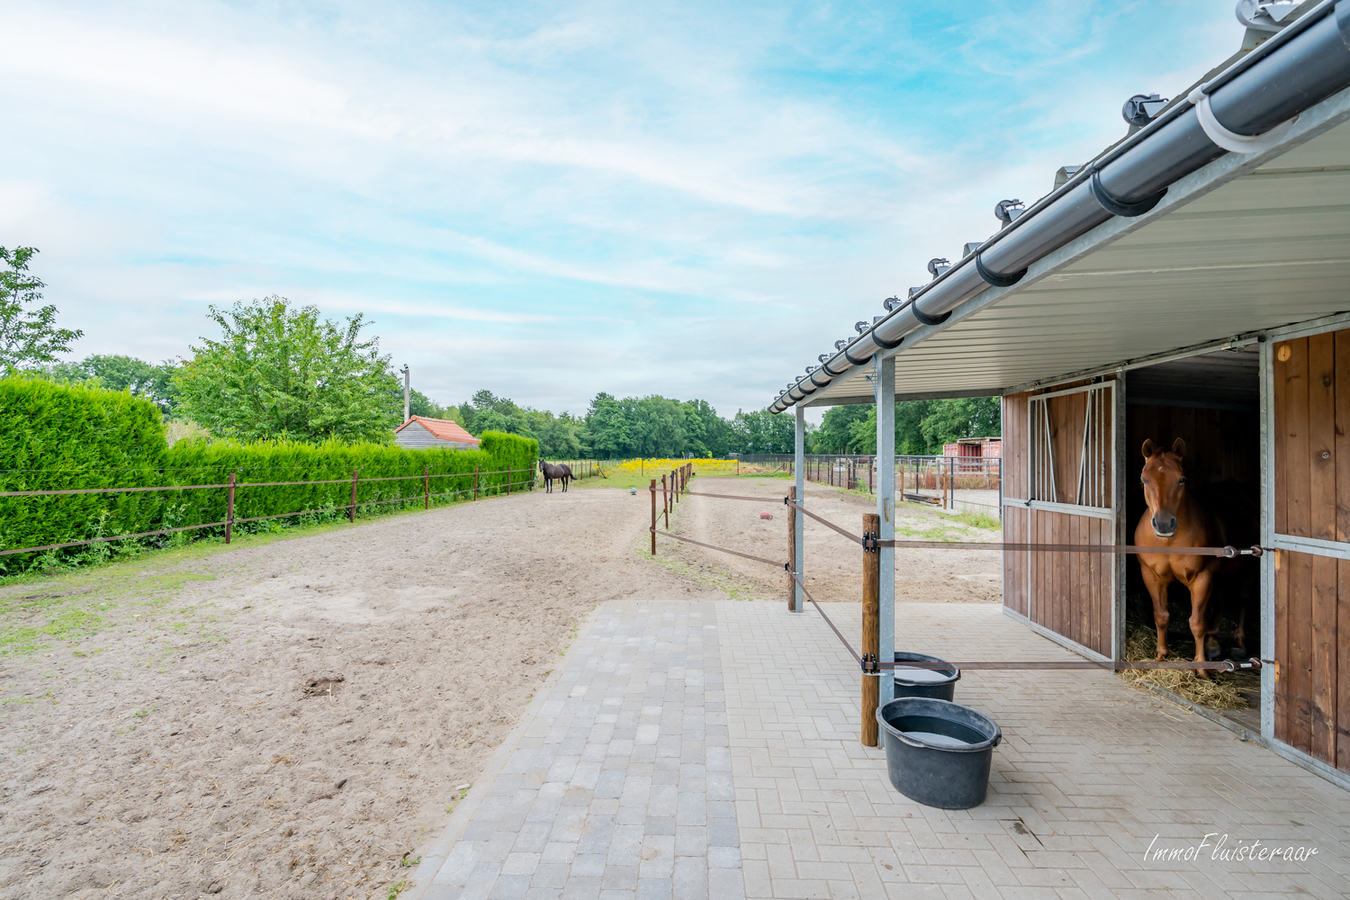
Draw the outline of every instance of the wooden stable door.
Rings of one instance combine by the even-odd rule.
[[[1117,519],[1115,453],[1117,385],[1110,380],[1050,392],[1009,395],[1003,400],[1004,474],[1004,541],[1049,544],[1108,545],[1116,543]],[[1081,648],[1110,659],[1116,650],[1115,625],[1117,558],[1097,553],[1008,551],[1004,555],[1004,604],[1012,612]]]
[[[1343,330],[1275,342],[1272,352],[1273,376],[1271,380],[1273,423],[1269,452],[1274,471],[1269,514],[1273,520],[1274,568],[1274,737],[1328,765],[1350,773],[1350,373],[1350,331]]]

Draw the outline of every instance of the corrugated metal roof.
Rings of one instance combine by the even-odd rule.
[[[454,421],[423,417],[415,415],[396,429],[396,434],[414,422],[419,423],[438,439],[466,443],[481,444],[480,439],[473,436]]]
[[[1350,310],[1350,123],[1350,100],[1338,96],[1311,138],[1247,170],[1233,153],[1174,186],[1156,212],[1138,220],[1112,220],[1036,266],[1021,284],[966,301],[945,325],[909,340],[895,354],[897,396],[906,397],[994,394],[1025,385]],[[872,401],[871,367],[863,367],[811,395],[806,406]]]

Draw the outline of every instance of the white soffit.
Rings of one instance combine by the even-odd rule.
[[[995,394],[1008,388],[1350,310],[1350,123],[1344,123],[1061,267],[896,353],[896,394],[902,397]],[[864,367],[816,392],[806,405],[871,402],[870,367]]]

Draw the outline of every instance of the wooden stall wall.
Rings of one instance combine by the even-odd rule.
[[[1002,489],[1004,497],[1026,501],[1027,497],[1027,439],[1026,432],[1028,393],[1004,396],[1002,403],[1001,417],[1003,441]],[[1003,602],[1007,608],[1022,616],[1028,616],[1028,571],[1029,553],[1005,552],[1003,556],[1004,576]],[[1003,538],[1005,542],[1026,542],[1030,540],[1028,529],[1029,512],[1025,507],[1005,506],[1003,512]]]
[[[1280,535],[1350,544],[1350,366],[1350,332],[1345,330],[1277,343],[1274,348],[1273,407],[1274,531]],[[1342,771],[1350,772],[1350,561],[1321,553],[1280,550],[1275,553],[1274,635],[1275,645],[1274,737]]]
[[[1115,543],[1114,519],[1065,510],[1077,501],[1084,421],[1088,406],[1085,394],[1068,394],[1048,401],[1057,482],[1062,503],[1053,510],[1026,504],[1030,487],[1028,476],[1031,437],[1027,432],[1029,394],[1007,395],[1002,403],[1005,465],[1004,497],[1023,503],[1004,506],[1004,531],[1005,541],[1099,545]],[[1114,560],[1099,554],[1038,552],[1032,553],[1008,552],[1004,554],[1004,604],[1009,609],[1054,632],[1109,658],[1114,650],[1112,613],[1115,603]],[[1109,481],[1115,429],[1112,424],[1098,432],[1098,446],[1089,446],[1087,452],[1103,467],[1098,476],[1107,484],[1106,497],[1114,496]]]

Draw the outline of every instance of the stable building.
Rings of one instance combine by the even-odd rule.
[[[395,442],[397,446],[412,449],[444,448],[451,449],[478,449],[481,443],[480,439],[471,435],[457,423],[451,420],[437,419],[413,415],[395,431]]]
[[[771,412],[795,411],[800,474],[805,406],[877,403],[880,538],[894,539],[894,401],[996,395],[1002,396],[1003,532],[1006,543],[1130,545],[1145,504],[1139,482],[1145,438],[1165,447],[1184,439],[1186,476],[1193,486],[1250,494],[1260,520],[1254,610],[1262,659],[1256,710],[1221,721],[1347,788],[1350,780],[1350,1],[1311,3],[1247,36],[1250,49],[1222,63],[1201,83],[1169,101],[1135,97],[1129,135],[1083,165],[1060,169],[1051,192],[1033,204],[999,203],[1000,231],[928,266],[933,279],[861,322],[773,401]],[[1140,619],[1138,558],[1099,552],[1005,552],[1002,603],[1006,614],[1088,658],[1123,660],[1128,628]],[[881,660],[893,653],[894,549],[882,547]],[[796,537],[798,567],[810,565]]]

